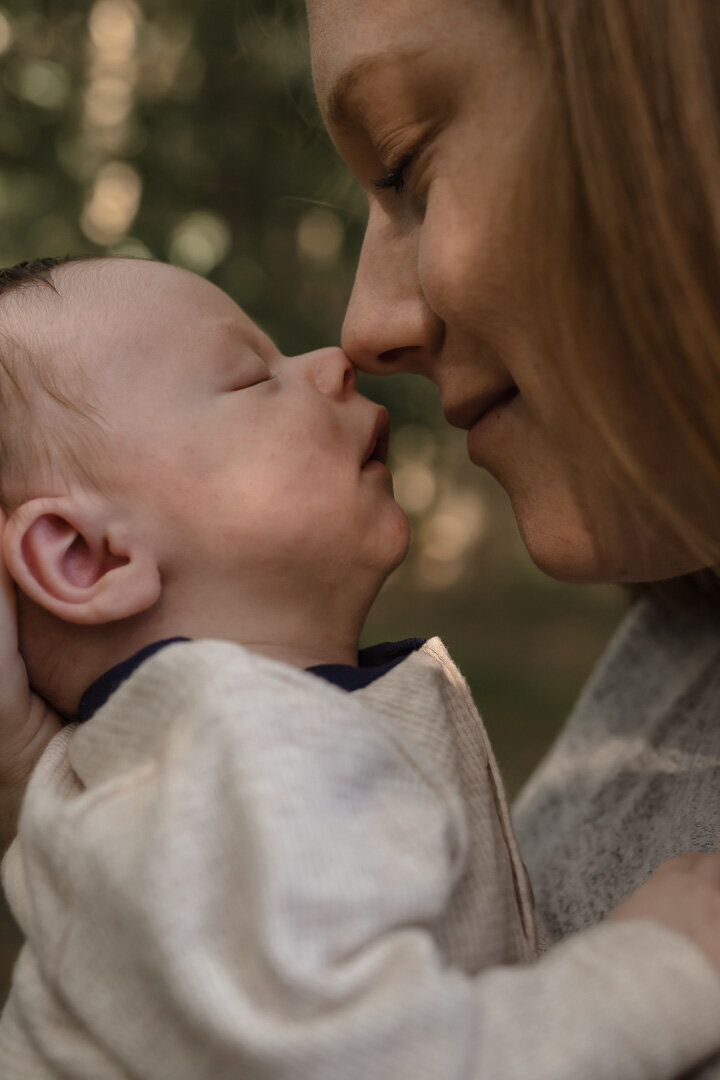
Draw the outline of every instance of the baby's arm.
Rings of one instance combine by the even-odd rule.
[[[72,787],[53,750],[43,758],[31,782],[18,846],[9,853],[6,877],[19,897],[28,886],[36,890],[27,918],[28,941],[0,1033],[4,1077],[15,1080],[7,1051],[28,1033],[44,1064],[65,1075],[173,1080],[241,1076],[246,1080],[517,1080],[671,1080],[720,1047],[720,976],[692,943],[649,919],[612,921],[561,944],[534,966],[494,968],[473,977],[444,967],[430,933],[464,867],[466,826],[459,793],[428,780],[386,721],[351,696],[270,661],[252,661],[228,644],[171,646],[111,699],[104,713],[69,739],[70,760],[87,791]],[[30,992],[41,959],[44,996]],[[198,647],[209,664],[207,671],[190,663]],[[89,1063],[84,1073],[72,1070],[77,1059]]]

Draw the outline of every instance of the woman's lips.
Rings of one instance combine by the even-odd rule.
[[[443,394],[443,413],[448,423],[457,428],[469,431],[473,426],[477,422],[508,397],[516,395],[518,390],[514,382],[510,381],[501,386],[489,387],[471,397],[458,400],[447,400]]]
[[[483,464],[484,451],[494,434],[502,429],[504,417],[519,396],[518,387],[513,385],[497,396],[488,408],[481,412],[468,431],[468,455],[475,464]]]
[[[513,400],[517,397],[519,392],[517,386],[512,385],[499,395],[494,402],[475,422],[476,423],[484,420],[498,410],[507,406]]]

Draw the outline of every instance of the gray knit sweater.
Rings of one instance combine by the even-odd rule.
[[[539,911],[554,941],[599,921],[668,857],[689,849],[711,850],[720,847],[720,611],[701,604],[685,611],[671,610],[652,599],[637,602],[614,637],[560,737],[522,793],[515,808],[515,822],[523,856],[530,872]],[[716,1064],[711,1074],[720,1078],[720,1064]]]

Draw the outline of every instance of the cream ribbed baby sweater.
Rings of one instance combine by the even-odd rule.
[[[67,727],[49,746],[31,778],[16,839],[2,864],[8,899],[26,937],[0,1027],[0,1063],[3,1080],[361,1080],[662,1080],[676,1075],[720,1045],[720,979],[694,945],[648,921],[609,924],[575,936],[534,963],[535,937],[531,905],[494,760],[466,685],[436,638],[363,690],[348,694],[314,676],[217,640],[175,644],[144,662],[86,725]]]

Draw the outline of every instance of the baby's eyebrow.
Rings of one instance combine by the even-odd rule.
[[[271,339],[264,332],[242,309],[238,309],[235,317],[224,317],[218,321],[218,331],[221,335],[222,345],[221,354],[227,358],[228,367],[234,366],[237,362],[239,348],[243,349],[248,353],[254,353],[265,359],[268,353],[275,347]]]
[[[269,365],[271,360],[271,355],[275,355],[278,351],[273,341],[258,328],[256,328],[256,332],[248,341],[248,345],[262,362]]]

